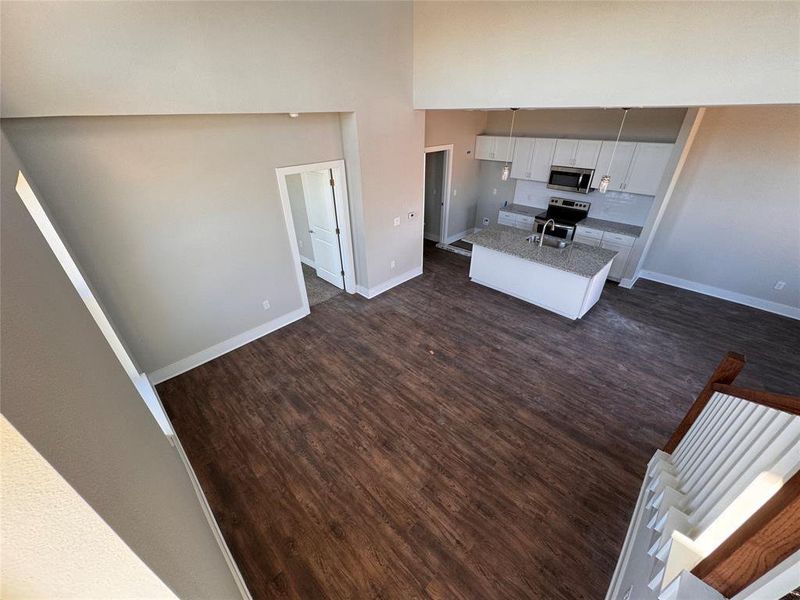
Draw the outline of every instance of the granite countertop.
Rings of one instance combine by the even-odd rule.
[[[463,238],[467,242],[480,246],[584,277],[590,278],[597,274],[617,253],[611,250],[598,248],[575,242],[563,249],[559,249],[546,246],[540,247],[536,244],[525,240],[531,233],[517,228],[496,224]]]
[[[546,211],[546,209],[534,207],[519,205],[512,204],[500,208],[499,211],[511,212],[511,213],[534,217],[541,213]]]
[[[635,237],[640,237],[643,229],[641,226],[637,226],[594,218],[588,217],[577,223],[578,228],[582,226],[607,232]]]
[[[595,218],[587,217],[578,223],[577,225],[604,231],[606,232],[636,237],[640,237],[642,232],[643,227]],[[499,210],[527,216],[536,216],[546,211],[545,208],[512,204],[501,208]]]

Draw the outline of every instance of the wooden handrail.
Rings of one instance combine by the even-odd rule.
[[[765,406],[796,415],[800,415],[800,397],[769,392],[736,387],[728,384],[717,383],[712,386],[713,391],[736,397]]]
[[[663,451],[671,454],[686,434],[710,400],[714,392],[713,385],[718,384],[730,384],[745,366],[745,359],[742,355],[729,351],[719,364],[701,392],[663,449]]]
[[[692,574],[717,590],[727,598],[732,597],[794,553],[800,548],[800,471],[792,477],[752,516],[708,556],[692,569]]]

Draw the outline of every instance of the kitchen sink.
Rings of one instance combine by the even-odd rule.
[[[566,247],[571,244],[571,242],[560,238],[545,236],[542,245],[554,248],[561,249]],[[533,244],[539,244],[540,239],[541,235],[536,234],[526,237],[527,241]]]

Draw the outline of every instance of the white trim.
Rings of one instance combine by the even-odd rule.
[[[449,217],[449,212],[451,195],[452,171],[454,144],[425,147],[424,154],[442,151],[445,151],[445,161],[443,193],[443,204],[441,208],[439,240],[447,239],[447,228]],[[424,212],[424,186],[423,188],[423,216]],[[423,178],[423,187],[424,185],[424,176]]]
[[[370,300],[394,287],[422,274],[423,270],[421,266],[418,266],[413,269],[386,281],[372,288],[367,288],[364,286],[357,286],[357,292]]]
[[[133,382],[137,390],[164,433],[169,438],[174,435],[174,430],[152,382],[149,379],[146,374],[139,374]]]
[[[335,202],[337,219],[340,231],[340,246],[342,254],[342,268],[345,272],[344,279],[345,291],[352,293],[356,292],[355,270],[353,253],[352,230],[346,180],[346,171],[344,161],[342,159],[309,164],[275,168],[291,249],[296,267],[298,282],[305,307],[308,307],[308,300],[302,273],[300,253],[293,221],[285,177],[291,174],[299,174],[310,171],[328,169],[333,171]]]
[[[301,263],[305,264],[311,268],[315,268],[315,261],[312,260],[306,257],[301,254],[300,259]]]
[[[242,598],[246,600],[253,600],[247,587],[243,577],[228,547],[197,477],[177,435],[172,434],[169,438],[186,470],[207,521],[218,544]]]
[[[473,227],[466,230],[451,236],[446,240],[446,244],[450,244],[461,239],[462,238],[475,232],[475,228]]]
[[[639,278],[645,279],[684,289],[762,310],[800,320],[800,308],[731,291],[652,271],[643,270],[639,272]]]
[[[310,313],[309,309],[306,305],[233,337],[148,374],[150,381],[155,385],[174,377],[242,346],[304,317]]]
[[[439,243],[435,246],[438,248],[450,252],[469,257],[472,256],[472,251],[468,250],[448,244],[443,244]]]

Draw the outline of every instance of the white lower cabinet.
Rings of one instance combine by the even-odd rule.
[[[516,223],[515,217],[513,213],[502,211],[498,212],[498,218],[497,220],[498,224],[514,227]]]
[[[635,242],[635,237],[621,234],[613,233],[593,228],[585,227],[579,225],[576,230],[573,241],[586,244],[595,247],[599,247],[617,252],[608,275],[608,279],[615,281],[620,281],[624,274],[630,252]]]
[[[612,250],[618,252],[617,256],[613,260],[612,265],[608,275],[608,278],[615,281],[620,281],[624,273],[628,258],[631,250],[631,246],[627,246],[612,242],[603,240],[600,245],[601,248]]]
[[[601,239],[597,239],[592,237],[588,237],[580,236],[576,234],[573,239],[573,241],[585,244],[594,247],[601,247]]]
[[[501,210],[498,214],[498,224],[505,225],[529,231],[533,231],[534,218],[533,216],[523,215],[508,211]]]

